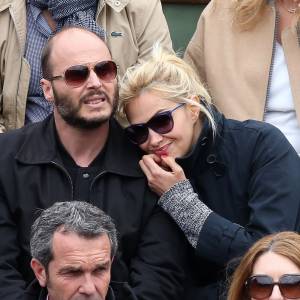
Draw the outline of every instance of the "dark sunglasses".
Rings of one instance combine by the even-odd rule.
[[[290,299],[296,299],[300,298],[300,274],[285,274],[280,277],[278,282],[274,282],[272,277],[265,275],[258,275],[252,276],[247,280],[245,284],[247,292],[250,298],[259,299],[263,299],[267,298],[271,296],[275,285],[278,285],[280,291],[283,297]]]
[[[68,68],[64,71],[63,75],[54,76],[48,79],[48,80],[52,81],[58,79],[64,79],[67,85],[74,87],[78,87],[85,83],[89,77],[91,69],[95,72],[99,79],[105,82],[112,82],[116,78],[117,74],[117,65],[112,61],[101,61],[92,66],[89,64],[75,65]]]
[[[129,126],[125,128],[125,132],[132,143],[139,145],[144,143],[148,139],[149,133],[149,128],[156,132],[160,134],[164,134],[169,132],[173,129],[174,121],[172,115],[173,112],[184,105],[186,103],[181,103],[173,109],[168,111],[164,111],[156,114],[146,123],[134,124]]]

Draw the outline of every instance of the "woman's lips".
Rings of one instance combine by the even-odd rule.
[[[169,145],[166,145],[158,149],[153,151],[153,153],[159,156],[168,156],[169,152],[168,151]]]

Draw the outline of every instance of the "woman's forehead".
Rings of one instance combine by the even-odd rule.
[[[172,108],[176,103],[173,101],[164,99],[153,93],[149,92],[144,92],[136,98],[130,101],[126,106],[126,114],[128,118],[131,123],[141,123],[149,120],[152,116],[158,112]]]

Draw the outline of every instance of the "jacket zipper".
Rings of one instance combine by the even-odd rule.
[[[71,186],[71,200],[75,200],[73,199],[74,195],[74,188],[72,180],[69,174],[66,169],[57,163],[53,161],[49,162],[54,165],[64,172],[68,178],[69,181]],[[97,174],[93,180],[90,185],[90,192],[92,191],[92,187],[96,180],[101,176],[107,173],[107,171],[102,171],[101,173]]]
[[[73,183],[71,177],[65,168],[57,163],[53,161],[50,161],[50,163],[54,165],[64,172],[68,179],[70,183],[71,187],[71,201],[75,200],[73,199],[74,195],[74,188]]]
[[[97,179],[103,175],[107,173],[107,171],[102,171],[102,172],[96,175],[92,181],[90,185],[90,193],[92,191],[92,187]]]
[[[268,78],[268,83],[267,87],[265,104],[264,109],[263,117],[263,121],[265,120],[267,109],[270,99],[270,92],[271,82],[273,74],[274,62],[276,47],[276,43],[278,35],[279,21],[279,14],[276,8],[275,4],[274,3],[275,15],[275,22],[274,35],[272,51],[271,61]]]

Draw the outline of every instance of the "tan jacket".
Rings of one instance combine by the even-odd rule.
[[[275,23],[275,10],[273,6],[269,5],[260,22],[250,31],[239,31],[233,27],[231,6],[232,0],[212,0],[200,17],[196,31],[189,44],[185,54],[185,59],[194,65],[200,76],[207,86],[216,105],[227,117],[241,120],[250,119],[263,120],[266,102],[274,39]],[[300,122],[300,51],[295,28],[288,28],[283,32],[281,37],[289,74],[292,93],[299,124]]]
[[[146,59],[150,52],[152,46],[156,41],[160,41],[163,47],[171,51],[172,45],[167,23],[162,11],[160,0],[101,0],[98,7],[96,21],[103,26],[107,34],[107,43],[111,51],[113,58],[119,66],[119,76],[123,75],[127,67]],[[26,0],[0,0],[0,132],[11,129],[18,128],[24,125],[26,104],[30,75],[30,66],[23,56],[25,52],[26,34]]]

